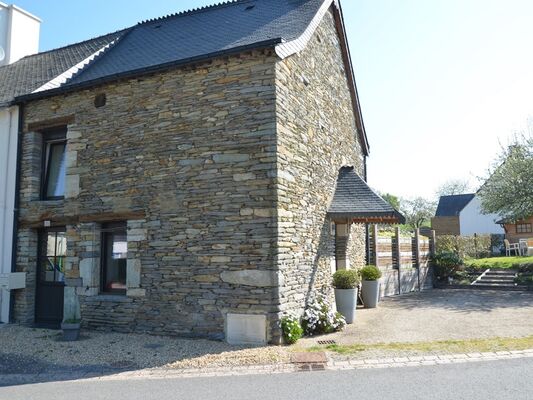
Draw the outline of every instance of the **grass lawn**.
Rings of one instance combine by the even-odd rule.
[[[362,352],[370,350],[380,350],[393,352],[402,351],[431,352],[463,353],[520,350],[530,349],[533,348],[533,336],[518,338],[500,338],[457,340],[452,340],[425,342],[401,343],[356,344],[346,345],[335,344],[323,346],[314,346],[309,348],[308,351],[322,351],[326,350],[342,355],[359,354]]]
[[[468,259],[464,261],[465,266],[482,269],[492,268],[513,269],[518,269],[521,265],[528,264],[533,264],[533,256],[526,257],[512,256],[507,257],[496,257],[480,259]]]

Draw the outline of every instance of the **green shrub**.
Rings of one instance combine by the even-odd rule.
[[[463,260],[454,252],[439,252],[432,257],[432,261],[436,269],[437,277],[442,280],[446,280],[450,277],[454,277],[458,271],[462,268],[463,264]]]
[[[333,286],[338,289],[352,289],[357,287],[360,281],[359,274],[356,270],[337,270],[333,275]]]
[[[282,317],[280,324],[282,331],[282,335],[284,340],[286,344],[293,344],[297,342],[303,335],[304,330],[303,329],[298,318],[294,316],[289,316]]]
[[[462,258],[485,258],[491,255],[492,246],[496,246],[497,240],[493,235],[461,236],[447,235],[437,236],[436,245],[436,249],[437,253],[455,253]]]
[[[362,280],[369,281],[375,281],[381,278],[382,274],[381,272],[376,266],[372,265],[368,265],[364,267],[363,267],[360,272],[361,274]]]

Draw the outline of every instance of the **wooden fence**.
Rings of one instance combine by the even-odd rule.
[[[383,276],[381,282],[381,296],[388,296],[433,288],[433,272],[430,263],[430,259],[435,250],[435,235],[433,230],[431,239],[420,235],[418,230],[411,236],[401,236],[398,227],[392,237],[379,237],[376,225],[372,228],[370,234],[369,251],[370,263],[376,265],[382,272]]]

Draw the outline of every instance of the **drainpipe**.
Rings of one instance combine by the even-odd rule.
[[[20,192],[20,181],[21,179],[20,174],[22,158],[22,144],[23,122],[23,118],[24,108],[23,104],[19,104],[18,127],[16,159],[16,170],[15,191],[13,216],[13,226],[12,249],[11,272],[16,272],[17,247],[18,241],[18,224]],[[9,314],[11,323],[13,321],[14,301],[14,291],[10,291],[10,309]]]
[[[370,265],[370,232],[369,225],[367,222],[365,225],[365,245],[366,261],[366,265]],[[367,182],[367,157],[365,154],[363,157],[363,169],[364,181]]]

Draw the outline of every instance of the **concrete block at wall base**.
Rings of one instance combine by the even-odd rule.
[[[267,342],[267,324],[265,315],[239,314],[228,313],[226,316],[225,327],[225,331],[226,341],[230,344],[237,345],[244,344],[265,345]]]

